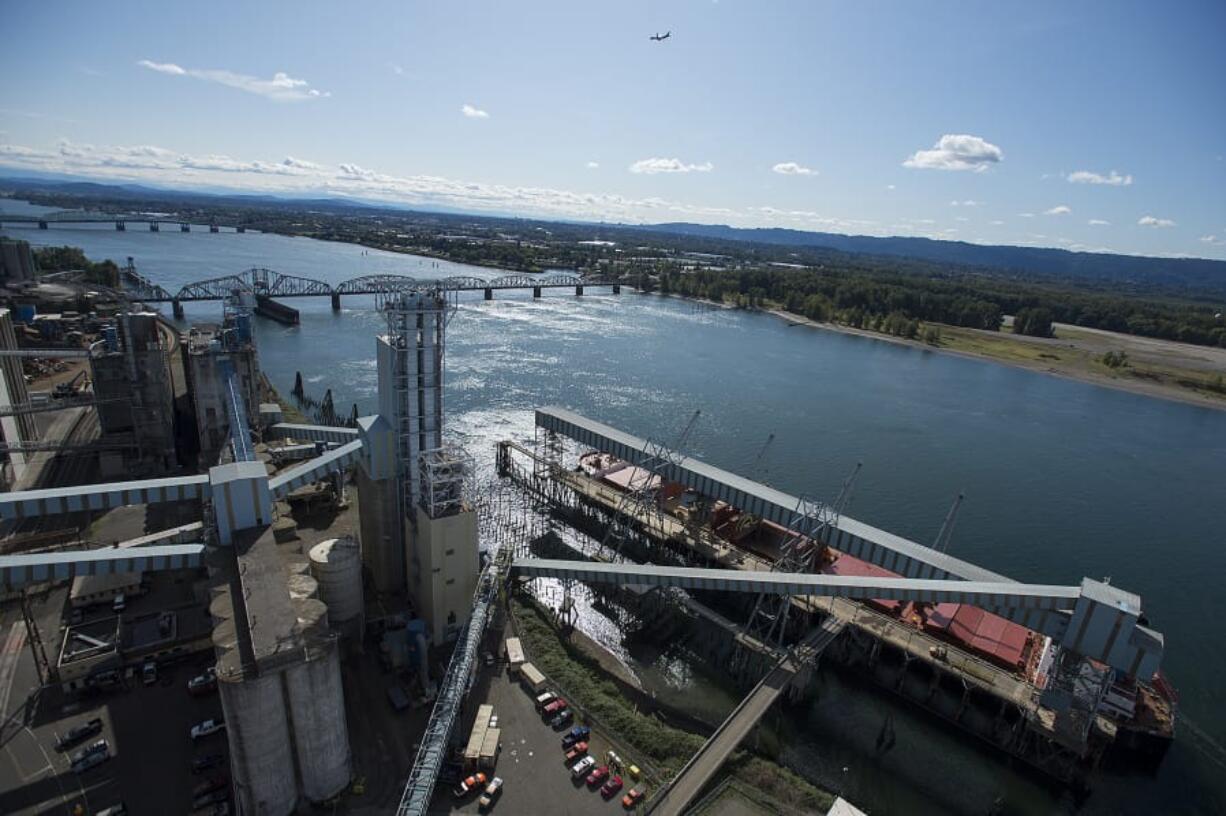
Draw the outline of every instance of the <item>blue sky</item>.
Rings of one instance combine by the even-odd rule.
[[[347,196],[481,212],[631,222],[682,220],[1140,253],[1226,258],[1226,3],[719,2],[375,3],[39,3],[8,0],[0,10],[0,166],[178,186]],[[654,44],[648,35],[669,30],[673,38]]]

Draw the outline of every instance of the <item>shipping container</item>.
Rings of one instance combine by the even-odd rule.
[[[519,638],[512,637],[506,639],[505,645],[506,655],[510,672],[514,674],[518,672],[524,663],[524,654],[521,642]]]
[[[538,693],[544,690],[546,679],[544,675],[531,663],[523,663],[520,670],[521,677],[522,681],[532,693]]]

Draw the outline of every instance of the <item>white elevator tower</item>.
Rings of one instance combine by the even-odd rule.
[[[403,562],[404,576],[384,576],[384,585],[403,585],[418,614],[426,620],[436,643],[453,638],[466,623],[479,569],[476,516],[469,499],[472,464],[459,449],[443,444],[444,370],[445,330],[454,308],[441,290],[431,288],[395,293],[383,303],[389,332],[378,339],[379,412],[388,425],[396,487],[396,522],[389,531],[389,546],[403,546],[404,558],[383,558],[384,569],[396,569]]]

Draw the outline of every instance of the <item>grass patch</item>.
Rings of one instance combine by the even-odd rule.
[[[705,742],[704,737],[664,724],[654,717],[638,712],[605,674],[599,663],[562,639],[549,617],[535,603],[516,597],[511,601],[515,615],[517,633],[523,642],[530,660],[548,677],[585,708],[600,725],[641,754],[647,756],[665,778],[672,778]],[[834,797],[790,771],[741,749],[734,753],[725,767],[735,777],[789,806],[804,812],[825,812],[832,806]]]

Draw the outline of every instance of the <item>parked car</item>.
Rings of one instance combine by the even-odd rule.
[[[572,766],[571,770],[573,777],[579,778],[588,774],[595,764],[595,759],[589,756],[581,759]]]
[[[193,797],[202,796],[217,790],[228,789],[229,785],[229,779],[227,775],[223,774],[211,774],[196,785],[193,789]]]
[[[485,789],[478,802],[479,810],[483,812],[492,807],[494,803],[500,795],[503,787],[503,780],[499,777],[495,777],[488,785]]]
[[[119,804],[110,806],[101,810],[95,812],[95,816],[126,816],[126,807],[124,803],[120,802]]]
[[[75,773],[80,774],[108,760],[110,757],[109,749],[105,748],[101,751],[98,751],[88,754],[79,760],[75,760],[72,764],[71,768]]]
[[[586,778],[586,784],[591,787],[595,787],[603,783],[608,776],[610,771],[609,766],[603,765],[594,769]],[[595,761],[593,758],[593,766]]]
[[[466,777],[453,791],[454,797],[458,799],[464,798],[476,791],[480,789],[488,783],[488,778],[486,774],[481,772]]]
[[[640,768],[636,765],[630,764],[627,769],[629,776],[636,781],[640,780],[642,773]]]
[[[109,751],[109,745],[106,739],[101,739],[80,749],[70,757],[70,761],[74,763],[81,761],[93,754]]]
[[[102,718],[94,718],[71,728],[58,738],[55,745],[57,751],[63,752],[89,737],[101,732],[103,725]]]
[[[214,667],[210,667],[203,673],[189,680],[187,687],[188,692],[194,696],[202,696],[216,691],[216,676]]]
[[[646,789],[639,787],[634,787],[622,799],[622,803],[623,807],[628,809],[633,808],[645,797]]]
[[[142,681],[144,685],[154,685],[157,681],[157,666],[155,662],[151,661],[147,661],[142,668]]]
[[[615,775],[605,782],[600,791],[602,798],[609,799],[616,795],[623,787],[623,781],[621,775]]]
[[[587,753],[588,748],[588,744],[586,741],[575,743],[566,754],[566,759],[568,763],[576,761]]]
[[[88,686],[96,689],[107,689],[116,687],[122,685],[122,679],[118,671],[114,670],[107,670],[94,674],[87,678],[86,683]]]
[[[543,707],[543,716],[551,718],[564,709],[568,708],[568,702],[564,699],[559,697],[554,699]]]
[[[557,695],[552,692],[547,691],[542,693],[535,698],[535,704],[537,711],[542,711],[545,707],[556,699],[557,699]]]
[[[550,727],[557,729],[564,727],[573,721],[573,712],[568,708],[557,713],[549,722]]]
[[[116,595],[112,603],[112,611],[119,613],[124,611],[126,607],[126,598],[125,594],[121,593]]]
[[[191,769],[193,774],[198,774],[217,766],[222,765],[225,761],[225,755],[218,753],[206,755],[193,759]]]
[[[219,732],[225,728],[225,724],[223,720],[219,719],[209,719],[191,727],[190,734],[192,740],[196,740],[213,734]]]
[[[576,725],[562,737],[562,745],[563,749],[567,749],[579,741],[585,741],[590,737],[591,730],[589,726]]]

